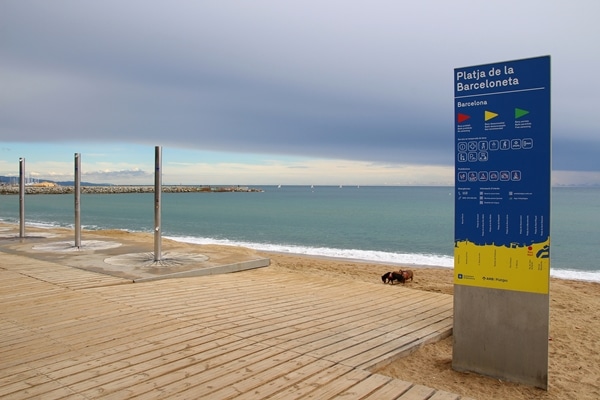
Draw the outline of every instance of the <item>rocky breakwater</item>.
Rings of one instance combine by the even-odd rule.
[[[264,190],[241,186],[229,186],[225,187],[203,186],[162,186],[162,193],[194,193],[201,192],[205,193],[224,192],[261,192]],[[81,186],[81,194],[114,194],[137,193],[154,193],[154,186]],[[70,194],[74,193],[74,186],[51,186],[47,187],[25,186],[25,194],[29,195],[40,194]],[[0,194],[19,194],[19,185],[5,185],[0,187]]]

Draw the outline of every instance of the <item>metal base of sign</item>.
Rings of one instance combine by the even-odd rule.
[[[537,387],[547,390],[548,386],[549,294],[532,293],[454,285],[453,369],[464,372],[470,371],[496,378]]]

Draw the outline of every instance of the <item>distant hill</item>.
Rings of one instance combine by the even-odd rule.
[[[83,186],[100,186],[104,187],[109,186],[115,186],[114,184],[110,183],[97,183],[85,182],[81,182],[80,185]],[[74,186],[74,181],[59,181],[54,183],[58,184],[56,185],[65,186]]]
[[[19,178],[17,177],[0,176],[0,184],[19,184]],[[55,181],[47,179],[36,179],[36,181],[45,182],[50,182],[60,186],[74,186],[74,181]],[[108,183],[102,183],[80,182],[81,186],[114,186],[114,184]]]

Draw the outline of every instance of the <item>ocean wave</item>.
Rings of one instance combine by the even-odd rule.
[[[164,237],[180,242],[196,244],[209,244],[239,246],[261,251],[323,257],[328,257],[378,263],[423,266],[453,268],[455,259],[451,256],[430,254],[408,253],[397,253],[367,250],[326,248],[327,247],[315,247],[238,241],[200,237],[180,236]],[[580,270],[551,268],[550,276],[562,279],[596,282],[600,282],[600,271],[584,271]]]
[[[239,246],[261,251],[336,258],[348,259],[380,263],[389,263],[394,264],[432,266],[449,268],[453,268],[453,257],[442,255],[410,253],[395,253],[370,250],[348,249],[344,249],[321,247],[317,247],[249,242],[199,237],[167,237],[170,239],[181,242],[199,244],[214,244]]]
[[[59,224],[55,222],[48,222],[30,221],[26,221],[26,226],[43,229],[65,228],[68,228],[68,226],[62,226]]]
[[[555,269],[551,268],[550,276],[562,279],[596,282],[600,282],[600,271],[587,271],[568,269]]]

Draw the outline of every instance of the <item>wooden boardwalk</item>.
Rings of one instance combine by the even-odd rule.
[[[452,334],[452,296],[413,290],[404,287],[362,282],[334,281],[316,277],[301,279],[301,275],[266,268],[236,273],[141,283],[61,265],[52,261],[0,252],[0,398],[21,399],[41,398],[46,399],[155,399],[230,399],[281,399],[310,398],[457,400],[460,396],[369,372],[372,367],[382,365],[422,344]]]

